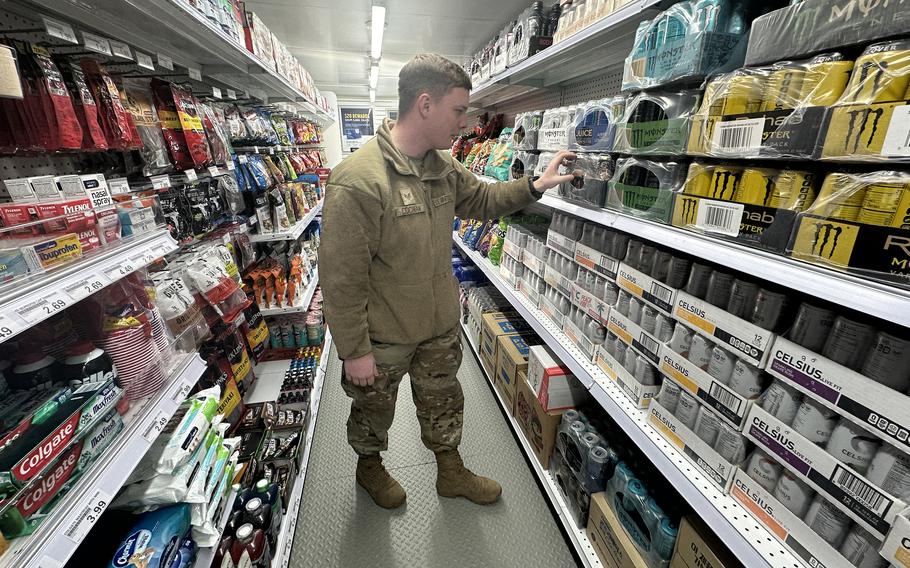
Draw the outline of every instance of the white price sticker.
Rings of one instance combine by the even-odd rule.
[[[129,60],[133,60],[132,52],[130,46],[125,43],[113,40],[109,40],[109,44],[112,52],[114,56],[125,59]]]
[[[192,67],[188,67],[187,69],[189,77],[194,80],[198,81],[202,81],[201,70]]]
[[[143,432],[143,437],[147,442],[152,443],[165,428],[169,420],[169,414],[163,409],[159,409],[155,417]]]
[[[237,98],[236,92],[232,89],[227,89],[226,91],[226,95],[228,99],[232,100],[236,100]]]
[[[128,275],[134,271],[135,267],[128,262],[124,262],[108,269],[104,271],[105,275],[112,280],[118,280]]]
[[[151,56],[137,51],[135,53],[137,65],[138,67],[154,71],[154,65],[153,60]]]
[[[881,154],[888,157],[903,157],[910,156],[910,105],[904,105],[899,107],[894,108],[890,122],[883,142]]]
[[[161,174],[163,175],[152,176],[149,178],[152,184],[153,189],[162,189],[171,187],[170,179],[167,174]]]
[[[184,171],[184,172],[189,182],[197,181],[198,179],[197,173],[193,170],[192,169],[188,169]]]
[[[74,44],[78,44],[78,39],[73,29],[69,24],[47,17],[43,17],[43,19],[47,33],[52,37]]]
[[[30,300],[14,310],[16,314],[28,323],[34,325],[65,308],[67,304],[65,300],[55,295],[53,298],[42,298],[35,300]]]
[[[242,164],[248,163],[248,159],[247,155],[243,154],[240,154],[238,157],[239,162]]]
[[[80,300],[104,288],[106,282],[100,275],[94,275],[84,279],[65,287],[64,290],[74,301]]]
[[[157,56],[158,61],[158,65],[163,68],[169,70],[174,70],[173,61],[170,57],[160,53],[158,53]]]
[[[702,200],[697,210],[695,226],[709,232],[713,232],[735,237],[739,235],[745,205],[736,203],[725,203],[714,201]]]
[[[156,257],[162,257],[171,252],[171,247],[165,244],[161,244],[156,247],[155,250]]]
[[[124,178],[116,178],[118,179],[108,180],[107,181],[108,186],[112,194],[116,194],[129,193],[130,189],[128,181]]]
[[[107,39],[87,32],[82,32],[85,49],[110,56],[112,55],[111,47]]]
[[[182,382],[175,391],[171,399],[176,403],[182,403],[186,398],[191,390],[193,385],[188,382]]]
[[[130,258],[130,263],[135,266],[140,267],[144,265],[148,262],[147,258],[150,253],[149,252],[145,252]],[[154,260],[154,258],[151,259]]]
[[[86,500],[82,506],[75,509],[77,515],[64,532],[65,536],[77,544],[81,543],[90,530],[105,511],[110,503],[111,497],[100,489],[97,489],[90,498]]]
[[[226,162],[226,167],[228,171],[234,171],[235,169],[235,165],[232,159]]]
[[[213,177],[216,177],[222,174],[218,166],[210,166],[208,169],[209,174]]]
[[[270,155],[274,155],[275,153],[275,148],[270,147],[269,149],[269,153]]]
[[[220,89],[220,88],[212,86],[213,97],[217,99],[222,99],[222,93]]]
[[[259,153],[259,147],[257,146],[253,146],[253,153]]]
[[[0,314],[0,341],[4,341],[21,331],[23,327],[17,323],[14,322],[10,317]]]

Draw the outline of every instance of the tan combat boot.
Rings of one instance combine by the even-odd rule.
[[[438,494],[444,497],[464,497],[477,504],[490,504],[496,502],[501,494],[502,488],[496,481],[476,475],[465,467],[461,457],[457,450],[452,450],[436,453],[437,466],[438,470],[436,485]]]
[[[406,502],[406,494],[402,487],[388,472],[382,464],[382,458],[378,455],[371,456],[361,456],[358,461],[356,472],[357,483],[367,491],[377,505],[389,509],[398,508]]]

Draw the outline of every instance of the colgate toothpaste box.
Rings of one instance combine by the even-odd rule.
[[[0,494],[9,493],[26,484],[52,463],[74,442],[82,438],[100,417],[114,408],[122,395],[122,390],[111,381],[101,383],[87,383],[74,390],[72,396],[57,407],[55,411],[34,420],[13,439],[0,449]]]

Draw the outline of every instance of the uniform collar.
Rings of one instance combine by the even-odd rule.
[[[442,156],[440,152],[435,150],[430,150],[424,160],[424,172],[422,177],[414,171],[408,159],[393,143],[391,137],[391,131],[396,122],[385,118],[377,134],[378,142],[383,156],[395,169],[399,174],[415,176],[425,181],[440,179],[446,176],[454,170],[452,164]]]

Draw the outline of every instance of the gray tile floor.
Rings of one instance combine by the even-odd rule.
[[[466,398],[465,427],[461,449],[467,466],[502,483],[504,497],[495,505],[484,507],[459,499],[444,499],[435,494],[435,465],[432,453],[422,445],[407,377],[400,388],[395,422],[390,433],[390,448],[383,461],[409,494],[406,507],[391,512],[376,506],[354,480],[356,457],[346,441],[345,424],[351,403],[339,386],[341,366],[333,349],[327,373],[290,562],[292,568],[493,567],[541,567],[556,568],[577,566],[569,549],[475,358],[465,341],[465,355],[459,375]]]

